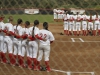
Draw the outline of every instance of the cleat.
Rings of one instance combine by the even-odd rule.
[[[28,66],[28,69],[31,70],[32,70],[32,66]]]
[[[36,65],[35,67],[34,65],[33,70],[36,71],[38,70]]]
[[[15,66],[15,63],[10,63],[10,62],[8,63],[12,66]]]
[[[47,71],[48,72],[52,71],[51,70],[49,66],[47,69],[46,67]]]
[[[37,68],[39,72],[41,69],[41,67],[39,66]]]
[[[25,68],[27,66],[23,65],[20,65],[20,68]]]

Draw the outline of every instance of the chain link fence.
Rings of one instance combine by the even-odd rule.
[[[98,0],[0,0],[0,14],[2,14],[8,17],[9,15],[16,16],[16,14],[20,19],[20,17],[23,19],[26,18],[25,20],[30,20],[30,22],[33,22],[34,19],[39,19],[39,17],[38,15],[43,15],[41,20],[45,21],[50,20],[50,29],[53,33],[55,37],[55,41],[51,46],[50,64],[52,71],[48,73],[47,72],[35,71],[29,70],[25,68],[22,69],[16,66],[14,67],[10,66],[12,65],[3,64],[3,66],[0,62],[0,75],[28,75],[26,74],[33,75],[45,75],[43,74],[52,75],[50,74],[56,75],[99,75],[100,73],[100,40],[99,36],[71,36],[59,35],[60,32],[63,32],[63,22],[61,22],[55,23],[53,19],[53,9],[63,9],[66,11],[70,11],[67,13],[71,13],[70,10],[70,8],[80,9],[84,9],[87,15],[91,14],[90,13],[94,15],[97,13],[100,14],[100,1]],[[25,9],[39,9],[39,14],[37,10],[36,12],[37,16],[32,10],[33,13],[31,15],[34,15],[38,17],[38,18],[34,17],[32,21],[30,15],[25,16],[26,17],[21,17],[22,16],[21,15],[26,14],[25,11]],[[45,17],[45,15],[50,15],[52,16]],[[74,43],[73,41],[72,39],[74,39]],[[79,39],[81,38],[82,40]],[[42,28],[41,26],[40,28]],[[49,18],[51,19],[48,19]],[[70,74],[69,73],[70,71]]]
[[[64,8],[62,9],[69,10],[71,8],[81,9],[81,8],[86,10],[87,14],[89,12],[93,13],[91,12],[98,12],[99,14],[100,4],[99,0],[92,0],[94,1],[88,0],[74,0],[76,1],[70,0],[62,0],[64,1],[58,0],[49,0],[51,1],[47,0],[41,0],[43,1],[39,0],[27,0],[29,1],[25,0],[16,0],[18,1],[14,0],[9,0],[11,1],[7,0],[2,0],[4,1],[0,1],[0,6],[1,10],[0,13],[5,14],[24,14],[24,9],[30,9],[35,8],[40,9],[40,13],[43,14],[53,14],[53,11],[52,10],[56,8],[60,9]]]

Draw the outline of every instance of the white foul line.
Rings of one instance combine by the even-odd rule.
[[[52,69],[52,71],[60,72],[65,73],[66,73],[68,72],[60,70]]]
[[[97,41],[85,41],[81,38],[71,38],[71,41],[64,41],[54,40],[57,42],[100,42],[99,40]],[[81,41],[75,41],[75,39],[79,39]]]
[[[54,40],[57,42],[73,42],[71,41],[64,41]],[[100,41],[83,41],[86,42],[100,42]],[[81,41],[74,41],[77,42],[83,42]]]
[[[71,73],[85,73],[83,74],[88,73],[92,74],[90,75],[95,75],[94,72],[69,72],[71,71],[67,72],[69,71],[65,71],[53,69],[51,70],[53,71],[65,73],[68,75],[71,75]]]
[[[72,42],[75,42],[74,38],[71,38]]]
[[[89,73],[87,74],[91,73],[89,74],[94,75],[96,74],[93,72],[71,72],[74,73],[85,73],[83,74]]]
[[[78,38],[83,42],[85,41],[81,38]]]
[[[83,41],[86,42],[100,42],[100,41]]]

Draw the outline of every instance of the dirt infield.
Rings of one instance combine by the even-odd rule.
[[[21,68],[17,66],[12,66],[8,64],[4,64],[0,63],[0,75],[68,75],[67,72],[83,72],[81,73],[73,73],[70,75],[94,75],[91,72],[94,72],[95,74],[95,75],[99,75],[100,73],[100,36],[72,36],[60,35],[59,33],[63,32],[63,25],[59,24],[60,25],[54,24],[56,25],[50,24],[49,27],[50,27],[50,31],[53,32],[53,33],[55,37],[55,41],[52,45],[51,43],[51,50],[50,61],[50,65],[52,70],[51,72],[41,71],[37,71],[29,70],[26,68]],[[40,26],[40,30],[42,27],[43,26]],[[42,64],[44,65],[43,61]]]

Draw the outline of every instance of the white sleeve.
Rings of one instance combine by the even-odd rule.
[[[26,31],[26,34],[29,34],[29,31],[27,27],[26,30],[23,31]]]
[[[20,27],[19,30],[19,35],[22,35],[22,31],[24,31],[22,29],[24,28]]]
[[[4,30],[6,25],[7,24],[1,23],[2,25],[2,30]]]
[[[37,28],[36,27],[34,31],[34,35],[40,34],[39,33],[39,29]]]
[[[9,31],[15,32],[14,31],[14,29],[12,23],[9,27]]]
[[[26,29],[23,28],[21,29],[22,35],[24,34],[24,30]]]
[[[14,30],[14,34],[15,32],[15,28],[16,30],[15,26],[16,27],[15,25],[13,28]]]
[[[0,24],[0,29],[2,29],[1,22]]]
[[[49,36],[50,41],[54,41],[55,39],[52,33],[51,32],[49,33],[50,37]]]
[[[4,30],[6,28],[7,24],[0,23],[2,24],[2,30]]]
[[[32,28],[29,28],[29,35],[32,35]]]

